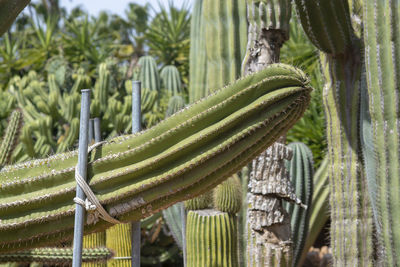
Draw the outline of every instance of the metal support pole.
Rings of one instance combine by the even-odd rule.
[[[88,142],[89,146],[91,144],[93,139],[94,139],[94,121],[95,120],[91,119],[89,121],[88,137]]]
[[[182,231],[182,249],[183,255],[184,267],[188,266],[187,265],[186,242],[186,224],[187,218],[185,206],[183,202],[182,201],[181,210],[180,214],[181,213]]]
[[[141,129],[141,81],[133,81],[132,84],[132,133],[138,133]],[[140,267],[140,258],[141,236],[141,225],[140,221],[135,221],[131,223],[131,231],[132,235],[131,236],[132,258],[131,262],[133,267]]]
[[[102,140],[101,135],[100,120],[101,119],[97,117],[95,118],[94,119],[94,139],[96,143],[100,142]]]
[[[88,134],[88,131],[90,111],[90,89],[83,89],[81,92],[81,104],[80,125],[78,159],[78,171],[82,178],[86,180],[87,178]],[[85,209],[80,205],[76,204],[75,220],[74,227],[73,254],[73,260],[72,267],[80,267],[82,263],[82,250],[83,234],[85,213]],[[76,190],[76,197],[83,199],[85,199],[85,194],[78,184]]]

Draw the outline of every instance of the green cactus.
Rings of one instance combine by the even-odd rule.
[[[289,172],[291,182],[294,186],[296,195],[307,207],[306,209],[290,203],[285,203],[285,207],[291,218],[291,223],[293,247],[293,266],[298,266],[305,242],[308,235],[308,230],[310,215],[312,211],[311,208],[313,192],[313,158],[311,150],[303,143],[290,143],[287,147],[293,150],[293,156],[291,160],[286,162],[286,168]],[[314,231],[317,229],[311,229]]]
[[[325,225],[329,219],[329,179],[328,175],[329,163],[328,157],[325,157],[321,163],[320,167],[317,170],[314,175],[313,182],[313,188],[312,205],[307,207],[311,212],[309,220],[308,232],[300,260],[298,262],[299,266],[302,266],[303,263],[311,246],[313,246],[318,236]]]
[[[35,249],[26,250],[10,253],[0,253],[0,263],[12,262],[25,263],[38,262],[47,264],[58,265],[72,265],[73,249],[71,248],[37,248]],[[82,262],[86,263],[89,262],[104,262],[111,258],[113,254],[109,249],[105,248],[86,248],[82,250]]]
[[[366,85],[363,79],[363,68],[361,50],[361,40],[357,37],[358,33],[353,30],[350,12],[347,1],[331,1],[327,2],[296,0],[299,17],[306,33],[312,42],[323,52],[320,57],[326,82],[323,94],[323,100],[327,122],[328,155],[330,164],[329,173],[330,180],[331,226],[331,244],[333,252],[333,262],[335,266],[372,266],[373,262],[372,231],[372,220],[365,176],[363,172],[359,124],[361,114],[360,107],[361,100],[360,96],[361,88]]]
[[[128,223],[121,224],[115,225],[111,227],[106,230],[106,243],[107,247],[112,248],[115,254],[113,259],[112,259],[107,262],[107,266],[124,267],[131,266],[131,249],[132,251],[131,244],[131,225],[132,224]]]
[[[168,117],[172,115],[185,107],[185,100],[180,96],[173,96],[169,99],[168,106],[166,113],[166,117]]]
[[[238,266],[238,260],[237,237],[237,221],[236,216],[228,213],[214,210],[199,210],[195,211],[189,211],[187,218],[187,229],[186,233],[187,243],[187,266],[195,267],[206,266],[214,267],[221,266]]]
[[[175,66],[171,65],[167,65],[161,70],[160,75],[163,86],[172,96],[178,95],[178,94],[182,93],[182,89],[181,78],[178,70]]]
[[[217,210],[228,213],[232,214],[236,214],[241,209],[242,203],[242,192],[241,183],[238,175],[236,174],[231,177],[216,187],[213,191],[213,207]]]
[[[164,220],[167,224],[171,234],[173,237],[178,247],[182,249],[183,240],[182,223],[182,207],[184,204],[180,202],[162,211]]]
[[[141,87],[147,89],[154,90],[158,92],[160,91],[161,87],[160,77],[159,74],[156,61],[150,56],[144,56],[139,59],[138,63],[139,67],[139,80],[142,82]]]
[[[202,7],[202,12],[205,35],[205,44],[207,59],[207,72],[206,85],[207,91],[206,95],[231,82],[240,77],[241,73],[240,68],[246,47],[245,46],[247,38],[247,21],[241,18],[246,16],[246,6],[244,1],[230,0],[224,1],[204,0]]]
[[[16,109],[11,114],[9,120],[8,125],[5,131],[0,147],[0,168],[5,165],[10,163],[9,162],[10,158],[17,143],[18,138],[19,136],[23,121],[22,113],[20,110]]]
[[[382,244],[382,254],[385,266],[400,266],[400,231],[395,222],[400,217],[399,198],[400,179],[399,168],[400,162],[399,145],[399,93],[398,82],[399,72],[398,65],[400,61],[400,39],[398,34],[400,21],[399,12],[399,1],[381,1],[377,2],[365,0],[363,12],[365,57],[370,119],[370,136],[364,136],[364,141],[368,142],[372,151],[366,154],[365,163],[371,202],[374,210],[378,241]],[[367,172],[373,168],[373,173]]]
[[[276,64],[227,86],[211,96],[172,116],[152,128],[135,135],[121,136],[110,140],[91,154],[89,168],[90,185],[110,214],[122,221],[139,219],[150,215],[155,211],[165,208],[174,203],[204,193],[231,175],[274,141],[300,118],[308,103],[311,90],[308,86],[308,80],[300,70],[284,64]],[[0,216],[2,220],[0,226],[0,247],[5,251],[43,245],[57,240],[70,239],[72,234],[74,207],[72,200],[75,191],[74,168],[77,158],[77,152],[73,151],[43,159],[6,167],[0,173]],[[110,223],[100,220],[84,227],[88,233],[109,227]]]
[[[190,42],[189,69],[190,82],[189,89],[189,102],[193,103],[198,100],[199,100],[207,95],[207,87],[206,83],[207,71],[207,59],[205,41],[206,43],[205,36],[204,18],[202,14],[203,4],[203,0],[195,0],[192,13],[191,22]]]

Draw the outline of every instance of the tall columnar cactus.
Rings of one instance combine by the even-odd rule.
[[[260,191],[253,187],[263,183],[267,185],[270,181],[274,182],[276,187],[282,186],[287,187],[290,183],[285,168],[283,159],[288,156],[283,144],[277,143],[272,146],[270,153],[266,151],[253,161],[249,182],[249,188],[247,218],[248,218],[246,227],[247,235],[247,260],[248,266],[261,266],[265,265],[272,266],[279,265],[283,266],[291,265],[292,255],[292,248],[290,220],[282,205],[282,199],[286,195],[274,194],[277,192],[268,192]],[[242,68],[243,76],[260,70],[275,62],[279,62],[280,48],[289,35],[288,31],[291,14],[291,4],[289,0],[282,1],[274,0],[247,0],[248,37],[247,49]],[[276,178],[260,175],[264,170],[271,175],[279,174],[280,180],[273,180]],[[268,205],[268,208],[252,204],[256,199]],[[275,172],[266,171],[274,165]],[[279,142],[284,142],[284,136]],[[267,223],[264,218],[269,218]]]
[[[37,248],[33,249],[20,251],[9,253],[4,253],[0,254],[0,263],[12,262],[23,263],[28,263],[35,262],[54,265],[72,265],[73,249],[71,248]],[[102,247],[104,248],[87,248],[82,250],[82,263],[97,262],[105,262],[112,257],[112,253],[109,249]]]
[[[284,64],[276,64],[227,86],[216,93],[182,111],[175,114],[152,128],[137,134],[113,138],[90,154],[88,169],[91,187],[110,214],[122,221],[137,220],[169,206],[176,202],[196,196],[209,190],[237,171],[289,129],[302,115],[309,101],[311,90],[308,86],[308,80],[300,70]],[[0,246],[3,251],[8,251],[47,244],[72,237],[74,205],[72,200],[75,192],[74,167],[77,161],[77,150],[43,159],[5,167],[0,173]],[[87,218],[91,219],[84,229],[88,233],[101,230],[111,225],[103,220],[96,221],[96,212]]]
[[[183,242],[182,217],[183,215],[182,212],[182,207],[184,204],[180,202],[162,211],[163,215],[163,217],[169,228],[170,232],[179,248],[181,248],[182,250]]]
[[[400,216],[400,196],[399,192],[400,184],[400,177],[399,168],[400,164],[399,115],[399,88],[400,38],[399,34],[400,14],[399,1],[390,1],[386,0],[378,2],[365,0],[363,12],[365,60],[368,89],[369,109],[371,120],[371,142],[373,155],[365,161],[367,170],[374,168],[374,173],[367,173],[367,177],[371,200],[378,232],[378,240],[382,243],[384,262],[385,266],[400,266],[400,230],[396,225],[396,221]]]
[[[211,0],[203,0],[202,12],[205,35],[205,43],[207,59],[207,75],[206,81],[207,95],[241,76],[241,71],[240,67],[245,50],[246,37],[247,33],[247,26],[246,22],[243,18],[246,14],[246,7],[244,1],[234,0],[219,1]]]
[[[360,40],[353,29],[347,1],[338,1],[296,0],[299,17],[306,33],[315,46],[321,50],[321,61],[326,82],[323,94],[323,99],[327,123],[327,129],[330,187],[331,219],[331,243],[335,266],[372,266],[372,221],[367,192],[364,172],[362,166],[359,124],[360,118],[360,97],[361,87],[364,86],[362,56],[360,52],[362,47]]]
[[[189,62],[190,66],[189,71],[190,80],[189,89],[189,102],[192,103],[206,96],[207,90],[206,80],[207,74],[207,59],[205,43],[205,33],[204,18],[202,14],[203,6],[203,0],[195,0],[193,8],[191,20],[190,45],[190,56]]]
[[[142,83],[142,88],[158,91],[160,91],[161,83],[156,61],[155,60],[155,59],[150,56],[144,56],[139,59],[138,63],[139,67],[139,79]]]
[[[163,68],[160,73],[161,80],[164,88],[165,89],[172,95],[177,95],[182,92],[182,87],[180,74],[178,70],[175,66],[171,65],[168,65]]]
[[[22,125],[23,120],[22,113],[21,111],[17,109],[12,112],[9,119],[8,125],[3,136],[2,141],[0,147],[0,168],[5,165],[8,164],[12,153],[16,145],[20,132]]]
[[[286,162],[286,168],[289,172],[291,182],[295,189],[295,193],[302,203],[307,206],[306,208],[290,203],[285,203],[285,207],[291,218],[291,223],[293,246],[293,266],[298,266],[300,258],[301,257],[305,242],[308,235],[309,219],[312,211],[311,208],[313,192],[313,158],[311,150],[303,143],[290,143],[287,147],[293,150],[293,156],[291,160]],[[312,229],[314,232],[316,229]]]

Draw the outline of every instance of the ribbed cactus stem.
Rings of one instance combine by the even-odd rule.
[[[334,266],[372,266],[373,249],[372,244],[372,216],[368,199],[366,180],[362,164],[361,148],[359,124],[361,115],[360,106],[360,99],[361,87],[365,85],[362,74],[363,68],[361,52],[362,46],[352,27],[349,8],[347,1],[339,1],[295,0],[302,25],[310,39],[325,54],[321,53],[321,63],[326,82],[323,92],[323,100],[327,123],[327,137],[328,145],[330,200],[331,208],[331,243]]]
[[[23,120],[22,112],[21,111],[17,109],[12,112],[9,118],[8,126],[7,127],[3,136],[3,138],[0,147],[0,168],[6,164],[8,164],[12,153],[17,143],[17,142],[20,132]]]
[[[131,223],[126,223],[124,224],[120,224],[113,226],[106,230],[106,243],[107,247],[112,248],[115,254],[113,258],[107,262],[107,266],[120,267],[128,267],[132,265],[131,260],[132,243],[131,240]]]
[[[161,86],[160,78],[157,66],[155,59],[150,56],[144,56],[139,59],[138,64],[140,69],[139,74],[139,80],[140,80],[142,84],[142,88],[151,90],[160,91],[160,84]]]
[[[173,95],[178,95],[182,90],[181,78],[178,70],[175,66],[171,65],[167,65],[161,70],[160,75],[161,79],[164,89],[165,89]]]
[[[296,195],[306,207],[306,208],[290,203],[285,203],[285,208],[289,214],[291,219],[291,225],[293,245],[293,267],[299,266],[299,262],[309,230],[309,219],[312,211],[311,209],[313,189],[313,156],[311,151],[305,144],[298,142],[294,143],[290,143],[287,147],[293,150],[293,156],[291,160],[286,162],[286,168],[289,172],[292,185],[294,186]],[[312,229],[312,231],[316,231],[316,229]]]
[[[366,159],[367,170],[373,168],[375,175],[367,174],[369,188],[375,216],[375,223],[378,227],[378,240],[382,243],[385,266],[400,266],[400,230],[396,223],[400,215],[400,196],[399,192],[400,184],[400,177],[399,168],[400,164],[399,115],[399,92],[400,38],[399,34],[400,14],[400,4],[398,0],[392,1],[385,0],[381,1],[375,1],[365,0],[363,14],[366,73],[368,88],[369,109],[371,120],[372,136],[369,142],[372,146],[373,155]]]
[[[146,217],[177,202],[199,195],[211,189],[233,174],[284,133],[301,117],[308,104],[311,90],[308,86],[308,80],[300,70],[284,64],[276,64],[252,75],[247,76],[168,118],[155,126],[141,133],[113,138],[91,153],[88,166],[88,172],[91,187],[108,213],[121,221],[136,220]],[[77,159],[77,151],[59,154],[47,158],[5,167],[0,173],[0,245],[4,251],[41,245],[64,239],[70,239],[73,226],[74,205],[72,201],[75,189],[74,171]],[[97,221],[95,212],[84,229],[88,233],[106,228],[111,224],[101,220]]]
[[[234,215],[224,212],[206,209],[206,210],[189,211],[187,217],[187,228],[186,232],[187,244],[187,265],[193,267],[200,267],[204,266],[215,267],[224,267],[229,266],[233,267],[238,266],[237,231],[237,219]]]
[[[87,235],[83,237],[83,250],[88,249],[95,249],[103,247],[107,246],[106,245],[106,235],[105,231],[101,231],[103,232],[94,233]],[[83,261],[82,266],[87,267],[104,267],[108,265],[104,262],[84,262]]]
[[[47,248],[39,248],[27,250],[20,251],[11,253],[4,253],[0,254],[0,263],[13,262],[24,263],[28,263],[35,262],[54,265],[71,265],[72,261],[73,253],[72,248]],[[84,263],[95,262],[101,262],[105,263],[107,260],[111,258],[113,254],[108,248],[101,247],[99,248],[87,248],[83,249],[82,254],[82,260]]]
[[[241,71],[241,62],[245,49],[244,44],[247,37],[246,22],[243,18],[246,15],[245,10],[245,2],[236,0],[203,0],[202,12],[205,31],[205,43],[207,59],[207,77],[205,81],[207,85],[206,87],[208,91],[206,95],[231,82],[240,77]]]

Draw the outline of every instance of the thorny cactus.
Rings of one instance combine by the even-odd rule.
[[[135,220],[146,217],[177,202],[194,197],[209,190],[237,171],[284,133],[301,117],[309,101],[311,89],[308,85],[308,80],[302,72],[288,65],[277,64],[241,79],[199,102],[170,117],[152,128],[137,134],[117,137],[110,140],[105,144],[91,153],[88,166],[90,186],[110,215],[122,221]],[[0,173],[0,246],[4,252],[52,243],[72,238],[74,210],[73,197],[75,193],[74,167],[77,160],[77,150],[72,152],[55,155],[48,158],[5,167]],[[85,229],[87,233],[101,230],[111,225],[103,220],[96,221],[96,212],[90,216]]]
[[[12,153],[17,143],[20,132],[22,126],[23,120],[22,112],[21,111],[17,109],[12,112],[9,119],[7,128],[6,129],[1,142],[0,149],[0,170],[4,165],[8,164]]]
[[[47,248],[39,248],[9,253],[4,253],[0,254],[0,263],[13,262],[22,263],[26,263],[35,262],[54,265],[71,265],[73,256],[73,248]],[[82,263],[97,262],[105,262],[112,257],[113,253],[107,248],[86,248],[82,250]]]
[[[177,94],[182,93],[182,87],[180,74],[178,70],[175,66],[171,65],[167,65],[161,70],[160,75],[163,86],[172,96],[179,95]]]
[[[361,91],[365,84],[362,56],[360,52],[363,47],[357,32],[353,29],[348,2],[344,0],[338,1],[295,0],[301,22],[306,33],[315,46],[323,52],[320,57],[323,71],[326,81],[323,94],[323,100],[327,123],[327,138],[328,144],[330,200],[331,208],[331,243],[333,254],[333,262],[335,266],[372,266],[373,262],[372,231],[372,217],[367,190],[367,186],[362,161],[360,135],[360,116]]]
[[[310,215],[312,211],[311,208],[313,192],[313,158],[311,150],[304,144],[295,142],[297,143],[290,143],[287,147],[293,150],[293,156],[291,160],[286,162],[286,168],[289,172],[292,185],[294,186],[296,195],[306,207],[306,208],[290,203],[285,203],[284,207],[289,214],[291,219],[291,224],[293,247],[293,267],[299,266],[299,262],[307,236],[308,236],[309,222]],[[312,229],[314,232],[316,229]]]

